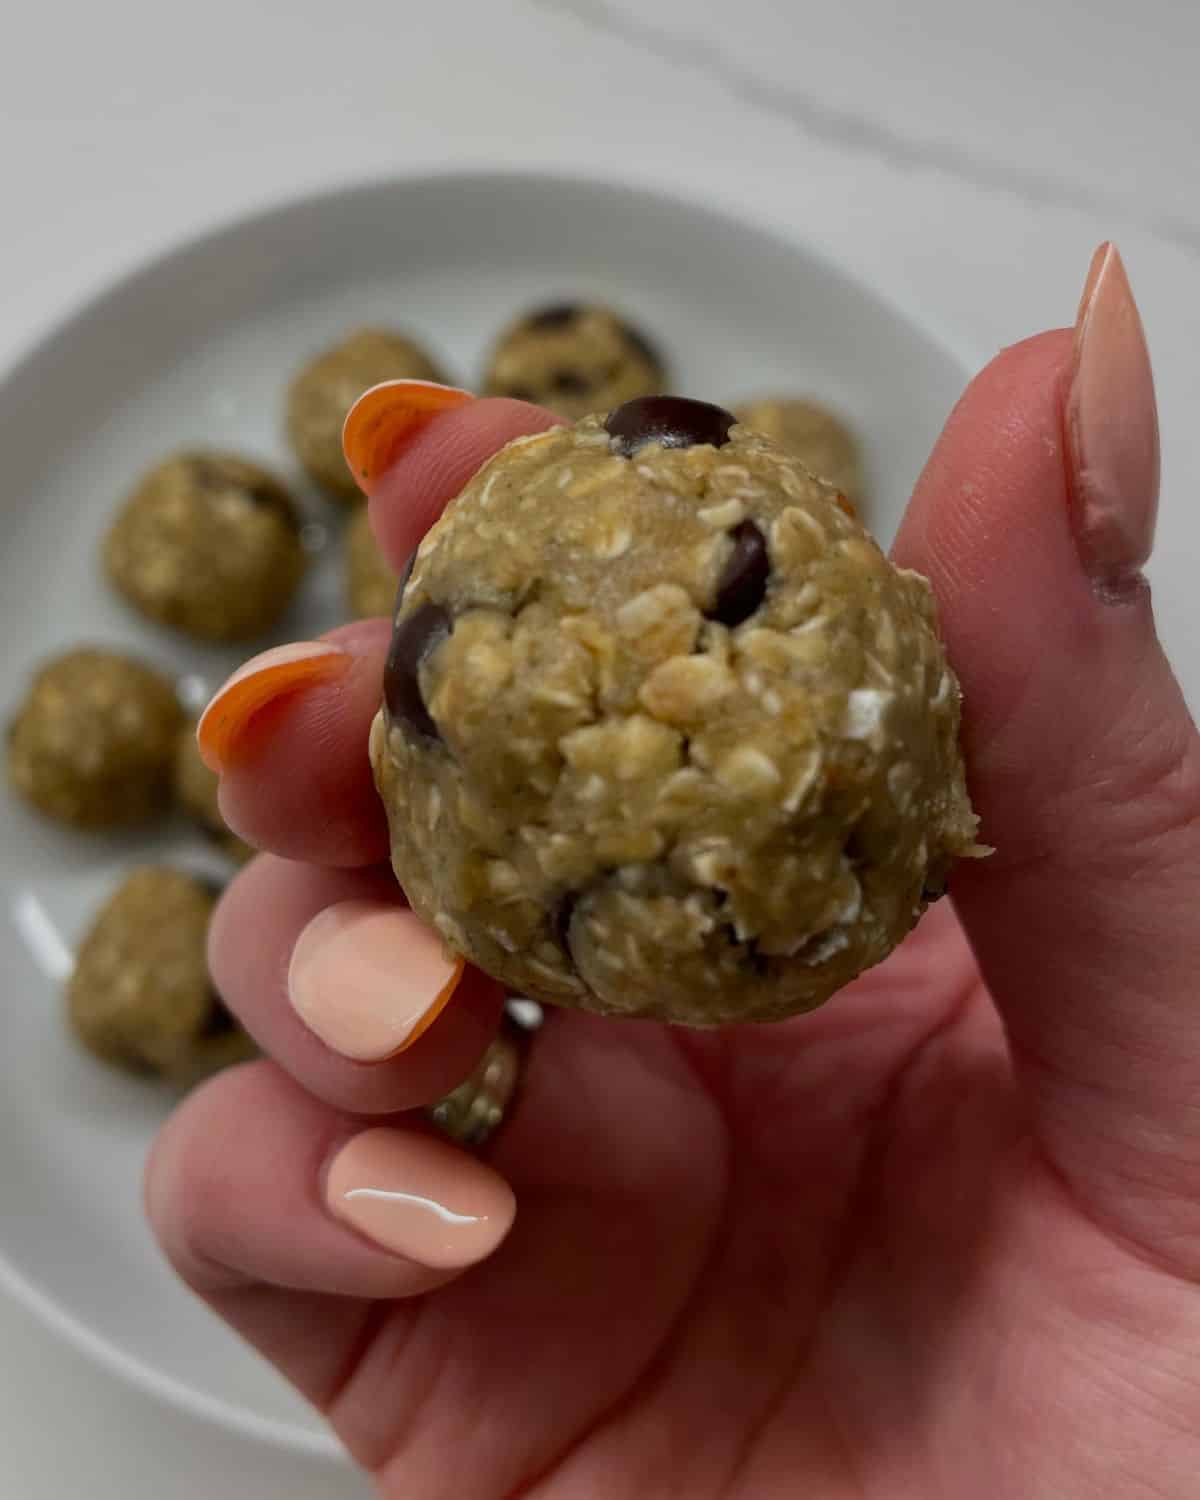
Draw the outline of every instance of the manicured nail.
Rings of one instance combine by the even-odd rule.
[[[220,774],[232,764],[251,718],[269,703],[341,674],[352,664],[353,656],[329,642],[317,641],[284,644],[258,654],[235,671],[213,697],[197,723],[197,742],[201,757],[211,770]]]
[[[439,937],[410,910],[385,902],[357,899],[336,903],[314,916],[298,937],[290,963],[287,991],[294,1008],[307,1027],[335,1052],[360,1062],[383,1060],[411,1046],[437,1017],[455,991],[465,969],[463,960],[447,953]]]
[[[469,1266],[490,1254],[507,1234],[515,1214],[515,1199],[507,1183],[489,1166],[436,1138],[380,1126],[353,1137],[334,1158],[327,1174],[325,1200],[332,1214],[384,1248],[431,1269],[454,1269]]]
[[[343,450],[349,468],[360,488],[368,495],[372,494],[381,475],[394,466],[410,443],[440,413],[476,399],[465,390],[422,380],[395,380],[376,385],[360,396],[348,413],[343,429]]]
[[[1152,369],[1141,320],[1120,255],[1114,245],[1106,242],[1093,257],[1076,320],[1071,379],[1064,412],[1074,531],[1085,570],[1104,588],[1120,592],[1148,560],[1153,546],[1159,487],[1159,435]]]

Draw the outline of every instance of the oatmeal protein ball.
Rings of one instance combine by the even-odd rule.
[[[377,543],[369,522],[368,509],[364,503],[354,512],[347,525],[345,536],[345,591],[348,607],[354,617],[367,617],[390,614],[394,607],[399,577],[387,561]]]
[[[176,800],[186,814],[233,860],[244,864],[257,851],[230,830],[222,817],[218,803],[219,778],[201,758],[196,739],[196,724],[193,720],[178,734],[172,769],[173,788]]]
[[[485,377],[485,393],[538,403],[572,420],[663,389],[665,373],[660,355],[641,333],[604,306],[565,303],[542,308],[520,318],[503,333],[490,356]]]
[[[832,489],[776,444],[708,404],[659,396],[507,445],[469,483],[421,543],[399,604],[370,754],[390,824],[394,869],[413,907],[451,946],[520,994],[594,1010],[698,1024],[773,1019],[812,1007],[890,952],[943,887],[954,857],[979,853],[958,744],[959,690],[939,642],[930,587],[920,575],[893,567]]]
[[[737,421],[762,433],[796,456],[813,472],[830,483],[858,507],[864,495],[864,483],[858,442],[848,427],[826,407],[807,399],[776,397],[749,402],[733,408]]]
[[[342,429],[349,408],[365,390],[386,380],[417,379],[444,382],[446,378],[425,350],[404,335],[385,329],[368,327],[354,331],[337,345],[322,352],[295,374],[286,396],[286,428],[290,443],[306,472],[331,498],[353,503],[362,496],[345,463],[342,446]]]
[[[206,965],[206,936],[217,893],[204,881],[171,867],[145,866],[131,872],[103,906],[80,946],[67,990],[68,1019],[83,1046],[106,1062],[134,1071],[160,1074],[182,1087],[218,1068],[253,1055],[253,1045],[222,1004],[211,983]]]
[[[80,829],[104,829],[139,823],[163,811],[168,804],[172,758],[183,717],[171,679],[133,657],[97,648],[83,646],[41,665],[8,728],[8,774],[11,787],[43,814]]]
[[[183,452],[167,458],[146,473],[120,510],[103,544],[104,561],[110,578],[126,599],[146,617],[204,640],[237,642],[261,633],[274,624],[293,597],[306,567],[297,514],[286,490],[268,470],[234,455],[220,452]]]

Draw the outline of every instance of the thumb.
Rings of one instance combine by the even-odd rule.
[[[1200,740],[1156,636],[1148,589],[1138,570],[1150,554],[1158,489],[1158,443],[1152,374],[1138,313],[1117,251],[1107,245],[1096,253],[1074,332],[1050,332],[1005,351],[974,381],[956,408],[920,482],[894,551],[898,561],[929,575],[939,601],[945,637],[963,687],[965,744],[972,790],[993,857],[956,873],[953,897],[1007,1029],[1016,1070],[1042,1150],[1084,1205],[1122,1233],[1186,1259],[1189,1273],[1200,1272],[1200,1035],[1195,991],[1200,959]]]

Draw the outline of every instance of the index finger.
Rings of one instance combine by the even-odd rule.
[[[373,788],[367,749],[369,726],[378,706],[389,635],[385,623],[331,631],[322,642],[299,643],[262,654],[241,668],[214,697],[198,726],[202,753],[221,777],[220,806],[228,825],[254,846],[293,860],[343,866],[369,864],[381,858],[387,847],[384,813]],[[430,525],[476,470],[511,438],[548,429],[559,420],[543,409],[505,399],[488,399],[438,411],[409,433],[388,467],[372,479],[371,518],[387,555],[399,569]]]

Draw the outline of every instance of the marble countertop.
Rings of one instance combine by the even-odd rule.
[[[1002,11],[945,0],[802,8],[783,0],[746,0],[737,13],[678,0],[445,0],[437,7],[364,0],[339,15],[308,0],[213,1],[191,9],[115,0],[97,7],[24,7],[0,51],[0,175],[7,199],[0,255],[0,368],[91,292],[178,240],[244,212],[318,188],[445,166],[537,165],[678,188],[797,234],[918,315],[976,367],[998,348],[1046,326],[1070,323],[1093,246],[1110,236],[1120,243],[1145,319],[1160,390],[1165,475],[1159,549],[1151,570],[1163,634],[1192,704],[1200,704],[1200,515],[1191,497],[1200,490],[1200,199],[1193,189],[1200,106],[1192,75],[1200,44],[1200,8],[1149,0],[1134,13],[1114,0],[1011,0]],[[333,1462],[292,1456],[205,1427],[116,1382],[10,1302],[0,1299],[0,1491],[29,1500],[84,1492],[96,1500],[151,1494],[190,1500],[221,1493],[312,1500],[367,1494],[363,1481]]]

